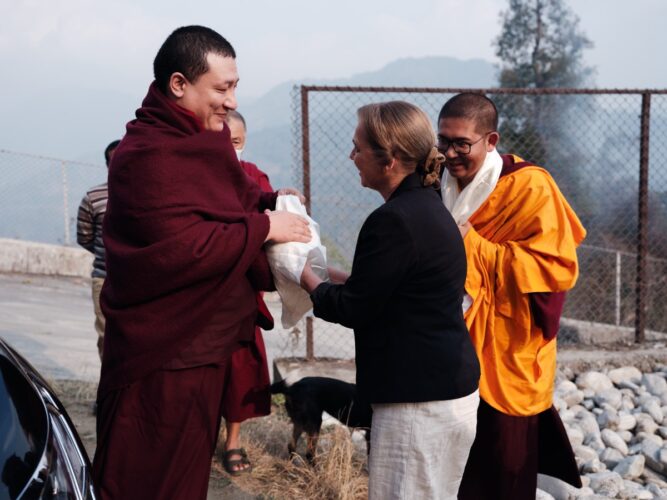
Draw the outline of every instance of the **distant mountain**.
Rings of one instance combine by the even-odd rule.
[[[348,78],[291,81],[280,84],[255,101],[247,103],[239,102],[239,110],[244,116],[248,124],[248,143],[244,158],[255,162],[268,173],[275,186],[294,185],[293,144],[295,140],[291,129],[294,111],[293,93],[298,91],[298,85],[339,85],[350,86],[483,88],[495,86],[495,67],[490,63],[481,59],[461,60],[449,57],[401,58],[376,71],[361,73]],[[330,113],[346,113],[354,122],[354,109],[368,101],[351,103],[348,99],[347,105],[329,110]]]
[[[348,78],[295,80],[279,84],[261,97],[250,103],[240,103],[239,109],[247,119],[251,133],[266,127],[271,127],[290,123],[292,118],[290,94],[297,85],[305,85],[385,86],[438,87],[490,87],[496,85],[495,68],[491,63],[480,59],[460,60],[455,58],[434,56],[421,58],[403,58],[390,63],[376,71],[361,73]]]

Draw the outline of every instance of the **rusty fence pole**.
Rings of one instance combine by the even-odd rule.
[[[303,193],[306,200],[306,209],[309,215],[311,215],[311,189],[310,166],[310,148],[309,125],[309,118],[308,87],[302,85],[300,90],[301,94],[301,118],[302,140],[302,162],[303,168],[302,172],[303,176],[302,180],[303,184]],[[312,316],[307,316],[306,321],[306,360],[311,361],[315,359],[314,348],[314,321]]]
[[[647,275],[648,231],[648,195],[649,157],[650,109],[651,93],[645,92],[642,96],[642,101],[640,133],[640,160],[638,202],[637,264],[636,279],[636,306],[635,329],[635,343],[643,343],[645,339],[646,317]]]

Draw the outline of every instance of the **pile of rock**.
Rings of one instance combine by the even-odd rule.
[[[643,373],[631,365],[610,370],[606,372],[589,371],[578,375],[565,373],[555,384],[554,405],[560,413],[575,453],[584,485],[583,489],[565,488],[564,483],[541,477],[539,487],[557,498],[607,498],[640,499],[667,498],[667,378],[667,367],[661,366],[654,369],[653,373]],[[551,496],[540,491],[543,499]]]

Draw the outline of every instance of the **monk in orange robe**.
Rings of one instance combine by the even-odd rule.
[[[582,487],[573,452],[560,418],[551,401],[556,368],[556,335],[566,291],[573,287],[578,277],[577,247],[585,237],[585,229],[547,171],[514,155],[498,154],[497,111],[493,102],[481,94],[463,93],[452,98],[442,108],[438,122],[438,148],[446,157],[447,172],[443,175],[442,190],[443,202],[457,221],[464,237],[468,267],[464,301],[465,317],[481,366],[480,397],[477,432],[459,492],[461,499],[535,499],[538,472],[557,477],[577,487]]]

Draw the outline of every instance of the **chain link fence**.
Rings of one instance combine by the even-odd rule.
[[[499,108],[501,141],[498,148],[501,153],[512,153],[547,168],[587,229],[588,235],[579,251],[580,277],[576,287],[569,293],[563,317],[610,327],[635,329],[635,339],[643,342],[645,330],[667,333],[667,139],[667,91],[634,90],[532,89],[473,89],[491,97]],[[453,95],[466,89],[301,86],[292,89],[294,178],[310,202],[309,211],[319,223],[331,265],[350,270],[358,233],[365,218],[383,202],[378,193],[361,187],[356,169],[349,158],[358,108],[368,103],[402,99],[419,106],[433,119],[434,128],[440,108]],[[353,336],[340,327],[309,318],[305,321],[307,357],[349,357]]]
[[[76,245],[76,221],[78,206],[88,189],[106,181],[107,171],[104,165],[58,159],[0,149],[0,237],[54,244],[69,245]]]

